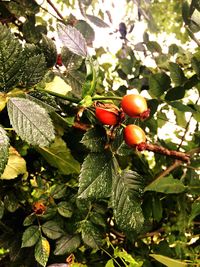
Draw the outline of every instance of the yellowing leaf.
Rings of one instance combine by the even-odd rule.
[[[66,84],[64,80],[57,76],[56,75],[52,82],[48,83],[47,83],[45,88],[46,90],[54,92],[65,95],[66,94],[73,89],[67,84]]]
[[[7,101],[7,96],[4,94],[0,93],[0,112],[3,110],[6,105]]]
[[[173,259],[162,255],[156,254],[150,254],[150,256],[154,258],[156,260],[168,267],[181,267],[188,266],[188,264],[182,261]]]
[[[37,243],[35,247],[35,258],[38,263],[42,266],[45,267],[47,263],[49,257],[50,251],[50,245],[47,239],[43,237],[41,237],[39,241]]]
[[[9,150],[9,155],[8,162],[4,171],[1,177],[1,179],[13,179],[17,177],[17,176],[21,174],[25,174],[26,172],[26,162],[15,149],[16,148],[10,147]]]

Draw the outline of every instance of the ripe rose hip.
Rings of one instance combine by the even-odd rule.
[[[61,54],[58,54],[57,56],[56,65],[61,66],[63,65],[62,62]]]
[[[109,125],[116,125],[118,123],[119,119],[118,114],[116,114],[116,113],[109,110],[103,109],[105,108],[97,107],[96,106],[95,113],[96,117],[102,124]]]
[[[136,146],[142,143],[146,142],[146,136],[144,132],[139,126],[132,124],[128,125],[127,125],[124,130],[124,139],[127,145],[132,146],[130,147]]]
[[[144,119],[148,117],[150,112],[149,108],[148,110],[146,99],[140,95],[130,94],[129,95],[125,95],[122,99],[121,104],[122,110],[129,116],[135,118],[140,118]]]

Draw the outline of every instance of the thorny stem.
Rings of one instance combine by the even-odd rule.
[[[64,17],[62,15],[59,11],[51,1],[52,0],[47,0],[47,2],[54,10],[61,19],[61,20],[65,21]]]

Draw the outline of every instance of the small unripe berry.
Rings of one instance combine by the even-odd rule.
[[[144,132],[139,126],[132,124],[128,125],[127,125],[124,130],[124,139],[127,145],[131,146],[132,147],[136,146],[142,143],[146,142],[146,136]]]

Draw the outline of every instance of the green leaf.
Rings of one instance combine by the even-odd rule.
[[[33,213],[29,215],[24,219],[23,224],[23,226],[29,226],[33,224],[33,223],[36,219],[36,215],[37,214]]]
[[[0,178],[5,168],[8,161],[9,153],[9,139],[6,132],[0,124]]]
[[[50,189],[49,194],[50,192],[51,197],[53,197],[55,199],[59,199],[65,196],[66,189],[66,185],[64,184],[55,184],[51,186]]]
[[[41,148],[37,148],[40,153],[46,160],[50,165],[54,167],[59,169],[60,172],[64,174],[79,173],[80,169],[80,167],[79,162],[75,160],[71,154],[71,153],[66,144],[61,138],[56,138],[54,142],[49,148],[45,147]]]
[[[189,223],[191,223],[195,217],[198,217],[196,216],[200,215],[200,201],[196,200],[198,201],[194,201],[196,202],[192,203],[192,207],[191,212],[189,218]]]
[[[47,239],[43,237],[41,237],[37,243],[35,247],[35,253],[34,253],[36,261],[41,265],[44,267],[46,266],[50,253],[50,245]]]
[[[29,227],[24,231],[22,238],[22,243],[21,247],[23,248],[24,247],[30,247],[35,245],[40,237],[40,234],[39,227],[34,225]]]
[[[160,54],[161,52],[162,54],[162,49],[160,45],[156,42],[154,41],[148,41],[146,44],[148,50],[152,53],[156,52]]]
[[[130,263],[130,266],[133,267],[141,267],[142,265],[142,263],[140,263],[136,262],[134,258],[129,254],[128,253],[127,251],[118,249],[117,247],[114,251],[114,256],[117,257],[124,259],[127,263]]]
[[[173,56],[174,55],[179,52],[179,47],[175,44],[171,44],[169,47],[168,53]]]
[[[195,112],[195,110],[188,106],[181,103],[182,102],[176,101],[172,101],[174,102],[169,102],[169,105],[178,110],[182,112],[193,112],[191,113]]]
[[[56,246],[54,253],[56,255],[62,255],[69,254],[76,250],[80,245],[81,243],[80,236],[78,235],[71,235],[65,234],[65,236],[58,240],[57,239]]]
[[[173,176],[169,175],[171,176],[163,177],[159,178],[152,182],[152,183],[145,187],[145,191],[154,191],[163,193],[168,194],[175,194],[184,192],[186,190],[186,186],[179,180],[173,178]]]
[[[101,233],[97,227],[95,226],[89,221],[84,220],[84,221],[81,222],[81,231],[83,242],[90,247],[95,249],[99,249],[99,248],[102,244],[102,238]]]
[[[23,72],[22,76],[20,80],[23,87],[30,87],[40,82],[43,78],[44,77],[47,70],[45,58],[42,53],[41,55],[35,55],[27,59],[23,66]]]
[[[129,236],[136,233],[140,231],[143,226],[144,220],[141,207],[140,195],[143,187],[142,182],[142,177],[137,173],[133,171],[124,171],[113,176],[112,195],[111,200],[113,209],[114,217],[119,228],[123,231],[127,232]]]
[[[1,174],[1,179],[9,180],[12,179],[17,178],[19,174],[24,174],[27,172],[26,167],[26,161],[20,155],[13,147],[10,147],[9,150],[9,156],[7,164],[2,175]]]
[[[72,94],[77,97],[80,97],[82,94],[82,87],[85,81],[85,76],[82,72],[75,70],[77,71],[73,70],[69,72],[68,71],[64,78],[65,82],[70,85],[72,90]]]
[[[13,127],[16,132],[23,140],[32,145],[47,146],[53,141],[55,137],[54,132],[54,128],[50,118],[46,110],[37,104],[30,100],[18,97],[10,98],[7,105],[8,113],[11,123]]]
[[[198,58],[194,56],[191,60],[192,67],[193,69],[200,78],[200,58]]]
[[[165,96],[165,100],[170,101],[178,100],[184,98],[185,94],[185,91],[183,87],[175,87],[171,89],[167,91],[167,92]]]
[[[23,62],[22,51],[22,47],[18,40],[14,38],[16,37],[10,32],[9,28],[0,24],[0,91],[4,91],[7,92],[17,85],[20,79],[21,75],[21,70]]]
[[[90,198],[95,199],[108,197],[110,195],[111,189],[112,166],[113,163],[111,154],[106,152],[104,153],[91,153],[86,157],[82,166],[79,182],[79,186],[78,197],[81,198]]]
[[[1,199],[0,202],[0,218],[1,220],[4,214],[4,203]]]
[[[60,238],[63,234],[64,232],[63,231],[58,224],[58,222],[51,220],[49,221],[48,221],[42,225],[42,230],[45,235],[49,238],[54,240]]]
[[[78,69],[81,65],[83,60],[81,56],[77,55],[70,51],[67,47],[63,47],[61,51],[61,53],[62,63],[63,63],[67,70],[67,72],[71,72],[70,71]]]
[[[188,264],[182,261],[176,260],[162,255],[156,254],[150,254],[151,258],[152,257],[159,262],[168,267],[179,267],[188,266]]]
[[[106,267],[115,267],[113,259],[109,259],[111,260],[108,260],[105,266]]]
[[[162,219],[163,211],[163,210],[160,198],[156,195],[155,195],[153,196],[152,197],[152,212],[154,220],[156,220],[158,222]]]
[[[184,21],[186,25],[188,25],[190,21],[190,8],[187,0],[184,0],[182,6],[182,13],[183,21]]]
[[[84,135],[81,141],[91,152],[101,152],[105,151],[105,149],[106,141],[107,141],[105,129],[102,127],[96,127],[87,131]]]
[[[52,40],[46,36],[47,35],[42,34],[42,41],[39,46],[41,50],[45,57],[48,69],[54,66],[56,62],[57,56],[57,51],[56,46],[53,40]]]
[[[58,213],[62,216],[66,218],[70,218],[72,216],[73,210],[71,204],[67,203],[69,202],[63,201],[61,202],[60,202],[57,206]]]
[[[171,62],[170,61],[169,66],[170,76],[172,80],[175,84],[176,86],[180,86],[184,84],[187,80],[187,78],[185,76],[183,71],[178,64]]]
[[[149,85],[150,89],[149,91],[152,96],[158,97],[162,95],[166,91],[170,88],[170,84],[171,82],[169,76],[163,72],[162,73],[158,73],[150,75],[149,80]]]
[[[9,192],[11,193],[7,193],[4,197],[4,205],[7,210],[12,213],[16,211],[19,207],[19,203],[16,195],[14,192]]]

